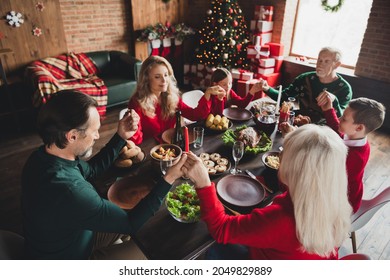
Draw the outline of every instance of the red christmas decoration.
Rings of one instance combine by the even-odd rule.
[[[233,22],[233,26],[236,27],[238,26],[238,23],[235,19]]]

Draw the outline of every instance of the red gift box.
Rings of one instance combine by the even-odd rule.
[[[258,79],[262,79],[267,81],[268,85],[271,87],[275,87],[279,85],[280,85],[281,81],[281,73],[274,73],[266,75],[256,74],[256,78]]]
[[[259,19],[265,21],[272,21],[273,13],[273,6],[269,6],[257,5],[255,7],[254,19]]]
[[[284,49],[284,45],[279,43],[270,43],[266,44],[269,45],[270,49],[270,55],[274,57],[275,56],[283,56]]]
[[[259,80],[257,79],[253,79],[251,80],[246,81],[242,80],[239,80],[238,79],[236,89],[237,87],[237,94],[243,97],[244,96],[246,96],[253,85],[259,82]],[[255,98],[259,98],[263,96],[263,92],[261,91],[255,93]],[[257,97],[258,96],[260,97]]]
[[[275,60],[275,72],[280,72],[281,70],[281,69],[283,62],[284,57],[283,56],[279,56],[277,57],[273,57]]]

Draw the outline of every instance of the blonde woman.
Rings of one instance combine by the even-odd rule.
[[[207,118],[211,107],[210,94],[219,94],[213,91],[205,93],[203,97],[199,100],[198,106],[194,109],[186,105],[181,99],[171,64],[165,58],[158,56],[149,56],[143,63],[140,72],[136,92],[129,102],[128,108],[136,111],[140,117],[140,122],[136,134],[131,138],[136,144],[140,144],[144,138],[154,137],[159,142],[161,142],[161,134],[168,129],[174,127],[175,123],[175,114],[176,110],[180,110],[183,117],[195,121]]]
[[[200,201],[202,218],[206,223],[211,234],[219,244],[211,249],[210,258],[233,259],[338,259],[338,248],[347,237],[350,227],[350,218],[352,211],[347,195],[347,177],[345,168],[339,168],[345,166],[347,148],[336,133],[328,127],[323,127],[310,124],[300,127],[286,136],[278,175],[281,182],[286,185],[287,191],[276,197],[271,205],[264,208],[254,209],[250,214],[237,216],[230,216],[226,214],[223,206],[217,197],[214,185],[210,180],[206,170],[200,159],[190,153],[183,167],[184,173],[194,182]]]

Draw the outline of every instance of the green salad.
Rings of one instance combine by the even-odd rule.
[[[272,146],[272,142],[270,138],[267,135],[267,134],[261,131],[257,131],[261,136],[261,138],[259,142],[255,147],[245,146],[245,153],[257,155],[257,154],[266,152],[270,150]],[[231,129],[226,130],[222,136],[222,140],[226,145],[230,145],[232,146],[233,144],[237,139],[238,132],[248,127],[247,125],[243,125],[241,126],[236,128],[235,130]]]
[[[177,220],[188,223],[195,222],[200,220],[200,205],[198,197],[196,192],[193,186],[187,183],[183,183],[175,188],[175,190],[168,192],[166,199],[166,205],[168,210]]]

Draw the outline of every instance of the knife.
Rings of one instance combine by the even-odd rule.
[[[269,187],[264,184],[259,180],[257,178],[253,173],[248,170],[245,170],[246,173],[252,178],[259,182],[262,187],[270,193],[272,194],[275,192],[269,188]]]

